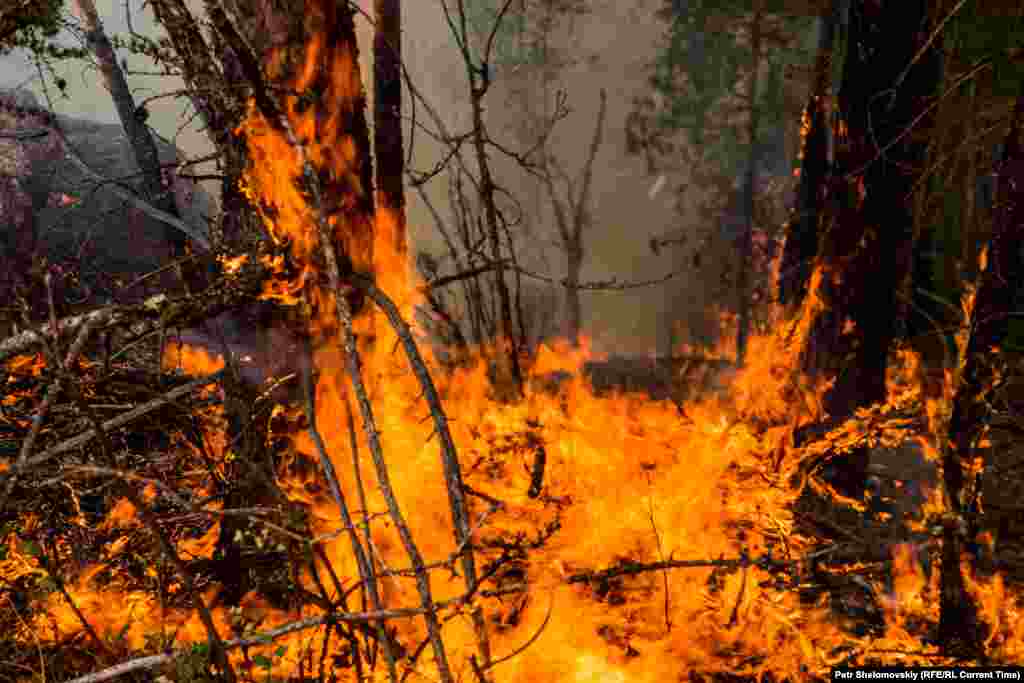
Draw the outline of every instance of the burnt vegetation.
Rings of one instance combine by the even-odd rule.
[[[403,681],[410,677],[486,681],[615,677],[620,680],[828,680],[832,666],[1019,664],[1024,628],[1020,606],[1024,372],[1019,293],[1024,229],[1024,13],[1016,4],[963,0],[666,2],[635,10],[657,18],[640,96],[624,103],[610,82],[569,94],[562,87],[600,62],[570,39],[609,9],[580,0],[443,0],[435,7],[464,89],[443,108],[423,91],[400,43],[418,30],[400,3],[149,0],[157,34],[108,35],[93,0],[18,0],[0,9],[0,52],[21,51],[39,67],[44,104],[20,91],[0,91],[0,681]],[[646,278],[594,277],[614,146],[642,167],[642,195],[672,197],[677,230],[624,228],[651,256]],[[678,301],[697,283],[709,297],[672,320],[668,351],[656,357],[600,357],[589,349],[599,297],[663,291]],[[86,60],[112,99],[135,175],[109,178],[91,166],[50,98],[69,90],[58,65]],[[104,273],[80,241],[55,242],[42,219],[110,192],[121,202],[94,230],[128,221],[154,240],[144,272]],[[144,58],[184,86],[174,93],[200,123],[212,153],[170,161],[122,53]],[[196,218],[182,203],[187,181],[216,189],[220,211]],[[38,171],[72,165],[93,190],[73,197]],[[409,212],[414,196],[431,236],[418,245]],[[360,46],[373,66],[360,73]]]

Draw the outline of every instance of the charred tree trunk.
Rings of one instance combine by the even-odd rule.
[[[374,147],[376,163],[378,230],[390,230],[392,234],[383,237],[389,238],[398,254],[405,254],[408,247],[407,243],[403,178],[404,167],[401,119],[402,104],[401,71],[401,0],[375,0],[374,71]]]
[[[745,219],[745,223],[739,251],[739,263],[737,285],[738,322],[737,339],[737,366],[743,366],[750,329],[751,307],[749,288],[750,270],[752,263],[754,203],[754,196],[757,177],[757,153],[759,114],[758,105],[758,76],[761,54],[761,28],[762,12],[759,4],[755,4],[750,26],[751,38],[751,71],[748,96],[748,137],[750,146],[745,174],[743,199]]]
[[[928,37],[928,8],[925,0],[915,0],[882,6],[867,0],[855,0],[850,8],[850,37],[839,100],[844,132],[837,149],[837,171],[833,185],[833,216],[821,242],[816,266],[823,270],[821,290],[810,295],[822,297],[825,311],[813,322],[804,350],[804,370],[811,376],[834,376],[835,382],[825,397],[824,408],[831,420],[840,421],[852,415],[858,408],[886,400],[886,373],[889,348],[897,334],[900,311],[896,292],[912,266],[913,214],[909,200],[920,175],[927,144],[924,133],[931,123],[922,100],[935,93],[939,75],[937,50],[932,45],[916,55]],[[866,447],[833,461],[831,482],[840,493],[858,499],[863,497],[868,456]]]
[[[1010,317],[1014,312],[1017,289],[1024,270],[1020,244],[1024,236],[1024,151],[1021,144],[1021,127],[1024,114],[1024,94],[1017,101],[1003,159],[999,166],[998,211],[989,244],[987,266],[981,274],[970,322],[971,331],[959,384],[954,400],[943,464],[945,485],[952,514],[943,534],[939,637],[942,644],[949,652],[968,654],[979,652],[987,634],[977,618],[977,609],[966,590],[961,568],[961,552],[977,532],[981,493],[977,474],[985,468],[976,463],[976,444],[984,433],[991,395],[1004,371],[999,347],[1008,334]]]
[[[829,126],[828,117],[828,100],[832,69],[836,24],[840,21],[840,0],[832,0],[830,11],[822,16],[815,67],[814,88],[804,112],[805,131],[801,156],[800,176],[795,214],[789,222],[780,269],[779,302],[784,305],[797,304],[806,294],[811,272],[811,267],[818,248],[819,227],[823,204],[825,183],[829,170],[828,147]]]

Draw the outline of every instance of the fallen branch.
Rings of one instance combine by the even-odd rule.
[[[571,584],[578,583],[603,583],[618,577],[638,575],[643,573],[673,569],[717,567],[731,569],[739,569],[756,566],[769,570],[782,570],[800,564],[795,560],[779,560],[768,554],[756,559],[744,554],[738,558],[711,560],[669,560],[649,563],[635,562],[624,562],[616,566],[597,571],[580,572],[569,576],[566,581]]]
[[[192,327],[225,311],[236,309],[256,299],[260,294],[266,271],[261,264],[251,259],[242,273],[221,280],[197,295],[176,298],[154,297],[141,304],[108,306],[65,318],[57,322],[59,339],[63,339],[77,333],[83,325],[92,324],[98,332],[119,328],[126,329],[126,342],[135,341],[158,331],[162,327]],[[0,341],[0,365],[17,355],[33,352],[49,338],[54,338],[53,322],[34,330],[27,330]]]
[[[323,615],[298,620],[268,631],[244,638],[239,638],[223,641],[225,651],[270,644],[278,638],[300,631],[340,622],[347,623],[369,623],[390,619],[419,617],[426,611],[422,608],[395,608],[354,613],[331,612]],[[142,657],[124,662],[106,669],[69,680],[64,683],[101,683],[136,671],[152,669],[173,663],[177,659],[189,656],[192,651],[191,646],[160,654]],[[435,604],[432,609],[440,609],[465,602],[463,597]]]
[[[223,370],[178,387],[134,409],[102,423],[102,429],[108,432],[120,428],[141,417],[190,393],[197,388],[216,382],[223,376]],[[0,481],[10,481],[22,471],[40,465],[58,455],[81,447],[100,435],[96,430],[89,430],[56,445],[39,454],[27,458],[22,462],[15,463]]]

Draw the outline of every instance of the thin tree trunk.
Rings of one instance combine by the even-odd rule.
[[[494,272],[495,287],[498,295],[500,332],[502,342],[508,344],[509,348],[498,356],[501,377],[499,384],[508,384],[507,388],[516,396],[522,395],[523,380],[515,331],[513,327],[511,295],[505,277],[505,270],[501,246],[501,228],[495,198],[495,186],[486,149],[486,134],[482,100],[490,83],[486,76],[481,84],[477,85],[478,77],[470,62],[466,65],[471,71],[471,104],[474,130],[473,140],[480,176],[480,195],[484,210],[490,257],[495,265]]]
[[[262,224],[240,190],[239,183],[246,165],[244,140],[237,131],[245,105],[238,91],[228,85],[240,82],[241,76],[234,53],[224,45],[219,32],[212,32],[209,44],[184,0],[153,0],[152,5],[156,18],[176,46],[184,79],[190,91],[190,99],[202,118],[206,133],[222,156],[219,169],[224,178],[221,184],[221,216],[211,240],[215,244],[235,245],[249,233],[259,234]]]
[[[582,320],[582,311],[579,288],[583,257],[583,250],[581,244],[566,245],[567,267],[567,276],[565,282],[565,301],[566,315],[565,328],[566,338],[573,347],[578,347],[580,336]]]
[[[743,366],[750,329],[751,309],[749,293],[750,268],[752,263],[754,196],[757,173],[757,152],[759,113],[757,100],[758,94],[758,77],[761,55],[761,25],[762,13],[759,1],[755,5],[750,24],[751,40],[751,71],[748,96],[748,130],[749,150],[745,175],[743,203],[745,216],[745,223],[739,251],[739,262],[737,285],[738,324],[737,337],[737,366]]]
[[[399,254],[406,254],[408,246],[407,242],[403,177],[404,166],[401,118],[402,105],[401,70],[401,0],[375,0],[374,71],[374,148],[376,160],[377,198],[377,215],[378,231],[389,230],[391,235],[380,235],[390,240]]]

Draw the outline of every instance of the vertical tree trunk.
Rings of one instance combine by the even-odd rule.
[[[977,609],[966,590],[960,562],[964,541],[971,543],[978,528],[977,512],[980,508],[980,495],[975,458],[975,445],[984,432],[990,397],[999,379],[1005,374],[998,348],[1008,334],[1010,316],[1014,313],[1016,296],[1024,266],[1021,253],[1021,242],[1024,237],[1024,151],[1021,144],[1021,128],[1024,115],[1024,94],[1017,101],[1003,159],[999,165],[998,210],[989,244],[987,265],[981,273],[970,323],[971,334],[965,356],[965,363],[954,400],[943,461],[943,473],[952,519],[945,525],[943,537],[939,637],[944,647],[953,654],[978,654],[987,634],[977,619]]]
[[[795,214],[788,225],[782,260],[780,265],[779,302],[784,305],[796,305],[806,293],[811,271],[811,266],[818,247],[819,223],[823,205],[825,181],[829,170],[828,147],[829,125],[827,115],[830,108],[828,103],[831,78],[836,24],[839,20],[840,0],[832,0],[829,11],[820,18],[821,25],[818,42],[813,89],[804,113],[804,136],[801,154],[800,176]]]
[[[498,299],[500,336],[502,342],[508,345],[508,349],[498,355],[500,379],[499,384],[504,385],[511,395],[518,396],[522,395],[523,377],[520,365],[519,352],[512,316],[512,301],[505,273],[504,261],[501,245],[501,225],[496,204],[496,188],[491,172],[486,146],[486,129],[484,121],[484,109],[482,101],[490,85],[489,76],[485,73],[481,76],[467,58],[467,67],[470,71],[471,101],[473,128],[473,144],[480,175],[479,192],[484,214],[490,257],[494,265],[494,278]]]
[[[408,251],[404,208],[403,173],[404,169],[401,115],[402,82],[401,75],[401,0],[375,0],[374,69],[374,147],[376,162],[378,232],[391,231],[391,235],[379,235],[391,241],[397,253],[404,254]]]
[[[577,239],[577,244],[565,244],[567,271],[567,276],[565,282],[565,337],[573,347],[579,347],[582,319],[582,311],[579,287],[584,252],[582,248],[581,240]]]
[[[850,37],[839,100],[845,134],[837,147],[832,219],[821,245],[816,265],[823,270],[822,287],[816,294],[825,302],[824,312],[814,320],[804,350],[804,371],[813,376],[833,376],[836,380],[825,398],[824,409],[833,420],[844,420],[861,407],[885,401],[888,352],[898,328],[898,288],[912,267],[913,213],[908,201],[919,178],[931,121],[922,100],[936,93],[938,77],[938,53],[934,45],[916,54],[927,39],[928,2],[915,0],[881,6],[870,0],[854,0],[850,9]],[[843,495],[862,498],[869,454],[865,448],[833,460],[831,482]],[[914,135],[904,134],[911,125],[917,130]]]
[[[752,260],[754,200],[755,187],[757,180],[757,145],[759,117],[758,100],[758,77],[761,55],[761,27],[762,13],[760,3],[755,2],[750,24],[751,56],[751,71],[748,96],[748,130],[749,150],[745,175],[743,201],[745,217],[745,223],[739,251],[739,263],[737,285],[738,324],[737,337],[737,366],[743,366],[750,329],[751,307],[749,292],[749,279]]]

